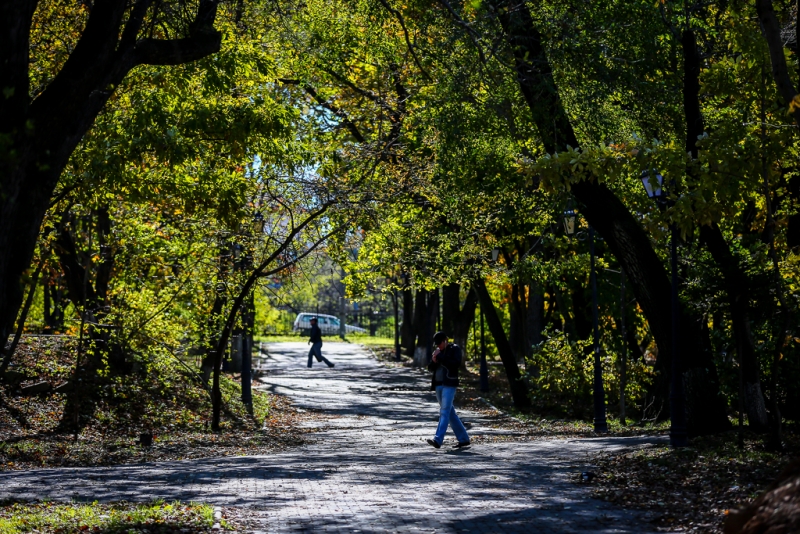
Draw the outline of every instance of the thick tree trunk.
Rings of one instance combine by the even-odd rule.
[[[436,331],[437,323],[439,316],[439,293],[437,289],[434,291],[426,291],[426,304],[424,308],[425,314],[422,319],[423,323],[419,335],[414,357],[414,366],[426,367],[430,361],[433,350],[433,342],[432,338]]]
[[[414,319],[414,313],[415,309],[413,292],[410,288],[406,288],[401,292],[402,296],[403,308],[402,314],[403,316],[401,332],[401,346],[406,350],[406,354],[410,357],[413,356],[416,334]]]
[[[461,286],[457,284],[451,284],[443,287],[442,294],[442,329],[456,344],[462,348],[463,355],[462,366],[465,366],[468,356],[467,342],[469,331],[473,321],[477,304],[477,296],[474,289],[470,289],[467,293],[463,308],[461,304]]]
[[[522,360],[526,356],[528,351],[527,316],[527,300],[525,294],[525,285],[518,283],[511,284],[510,328],[509,335],[510,341],[518,360]]]
[[[759,366],[750,327],[749,313],[750,301],[750,282],[740,263],[732,253],[720,229],[715,224],[700,227],[700,237],[723,275],[723,282],[728,302],[737,352],[743,367],[742,372],[745,382],[744,392],[749,424],[753,430],[760,431],[766,430],[768,426],[766,407],[761,388]],[[681,40],[684,56],[684,109],[686,120],[686,149],[693,159],[698,157],[697,139],[704,131],[704,122],[699,101],[701,60],[694,31],[688,30],[682,34]]]
[[[514,404],[518,409],[525,410],[530,407],[527,384],[522,378],[513,350],[509,342],[493,302],[484,282],[480,279],[475,281],[473,287],[477,293],[481,308],[486,318],[487,324],[494,339],[507,376]]]
[[[671,345],[670,285],[665,268],[653,250],[649,238],[637,221],[608,187],[594,181],[581,181],[571,185],[572,194],[583,204],[583,213],[625,270],[638,301],[646,316],[659,347],[657,367],[660,372],[660,396],[667,398],[670,361],[674,349]],[[492,5],[503,29],[507,43],[514,54],[516,74],[520,89],[532,113],[546,150],[551,153],[562,151],[568,146],[580,146],[562,104],[542,42],[526,4],[495,0]],[[711,433],[729,428],[724,401],[720,394],[716,369],[710,354],[705,350],[699,323],[682,313],[681,317],[682,359],[686,384],[689,433],[693,435]]]
[[[417,337],[413,354],[413,362],[415,366],[422,367],[426,366],[429,352],[430,340],[434,332],[430,329],[430,319],[431,311],[429,308],[430,292],[424,289],[418,289],[415,296],[414,315],[414,324]]]
[[[99,0],[93,3],[84,29],[64,65],[49,85],[32,102],[29,95],[30,35],[33,14],[37,4],[35,0],[0,2],[0,74],[5,96],[0,99],[0,138],[4,139],[0,152],[0,298],[0,339],[7,339],[22,300],[21,278],[32,259],[40,227],[61,173],[73,151],[90,127],[116,88],[132,68],[141,64],[175,65],[196,60],[219,51],[222,35],[213,28],[217,7],[215,0],[199,0],[195,21],[188,25],[189,34],[186,38],[169,40],[137,39],[151,2],[136,2],[131,10],[128,2],[113,0]]]

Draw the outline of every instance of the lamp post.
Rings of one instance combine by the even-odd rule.
[[[482,392],[489,392],[488,367],[486,356],[486,352],[484,332],[484,313],[481,305],[480,314],[480,342],[481,346],[480,353],[480,388]]]
[[[592,293],[593,343],[594,364],[593,371],[594,428],[595,433],[604,433],[608,432],[606,417],[605,400],[602,373],[602,364],[599,340],[599,328],[597,287],[595,263],[595,248],[594,229],[590,225],[589,229],[590,249],[590,281]],[[573,235],[575,231],[576,214],[574,209],[569,208],[563,212],[565,232],[569,235]]]
[[[670,411],[671,418],[670,437],[670,445],[675,448],[688,446],[688,438],[685,405],[685,395],[682,377],[682,363],[680,359],[681,352],[679,348],[679,317],[677,243],[677,228],[674,223],[670,223],[671,265],[671,343],[672,349],[671,366]],[[662,209],[668,205],[668,199],[663,187],[663,176],[654,169],[648,169],[641,172],[641,179],[649,198],[655,200],[658,205]]]

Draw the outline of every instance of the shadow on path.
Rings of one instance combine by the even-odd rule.
[[[588,455],[598,451],[649,445],[660,440],[638,437],[490,443],[463,450],[429,448],[423,441],[433,433],[438,410],[433,394],[424,390],[429,377],[409,369],[385,369],[364,351],[348,344],[327,344],[322,348],[337,368],[305,368],[306,347],[287,343],[269,347],[270,359],[261,361],[267,391],[291,396],[296,406],[322,411],[334,417],[319,423],[324,428],[310,436],[313,442],[293,450],[266,456],[234,457],[99,468],[48,469],[0,473],[0,498],[150,501],[155,498],[244,506],[254,514],[264,532],[431,532],[553,532],[639,533],[651,530],[641,514],[590,499],[585,487],[573,482],[578,473],[587,468]],[[473,422],[472,435],[506,433],[488,426],[494,422],[465,410],[464,418]],[[396,386],[410,390],[398,392]]]

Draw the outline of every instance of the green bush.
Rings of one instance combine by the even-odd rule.
[[[549,328],[543,333],[546,339],[534,347],[533,353],[527,362],[527,377],[531,385],[530,396],[535,405],[542,409],[563,411],[568,414],[580,417],[592,413],[593,369],[592,340],[572,340],[563,332]],[[643,357],[635,361],[627,361],[626,406],[631,407],[626,411],[630,414],[643,397],[646,387],[652,382],[654,374],[652,367],[645,362]],[[601,344],[601,357],[605,395],[610,411],[615,412],[619,402],[620,376],[620,359],[618,354],[606,352]]]

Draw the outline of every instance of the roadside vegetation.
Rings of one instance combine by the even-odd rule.
[[[222,374],[223,407],[227,419],[218,431],[211,431],[211,404],[208,387],[203,385],[200,374],[190,372],[171,357],[155,358],[139,370],[120,376],[95,375],[91,380],[84,378],[78,391],[62,387],[71,380],[77,340],[67,337],[30,337],[19,347],[18,360],[26,371],[24,380],[0,386],[0,470],[15,470],[57,466],[96,466],[150,461],[192,459],[219,456],[270,453],[303,443],[305,433],[296,427],[297,419],[304,416],[292,409],[287,398],[254,391],[252,407],[242,403],[240,386],[233,374]],[[26,387],[46,383],[50,389],[37,393],[24,393]],[[71,431],[76,414],[83,422],[78,433]],[[72,409],[77,404],[81,408],[78,414]]]
[[[213,507],[205,504],[157,501],[147,504],[141,504],[121,502],[108,504],[94,503],[62,503],[52,502],[30,503],[8,503],[0,505],[0,534],[16,534],[45,532],[55,534],[64,534],[82,532],[99,532],[105,534],[155,533],[193,533],[212,532],[212,527],[217,523],[222,530],[229,531],[235,530],[238,524],[222,518],[218,522],[214,516],[215,512]]]
[[[248,363],[261,340],[295,339],[292,320],[300,312],[330,315],[367,333],[347,339],[374,347],[388,339],[410,366],[425,368],[435,330],[445,330],[473,363],[484,353],[492,375],[490,393],[467,391],[523,421],[563,421],[580,433],[604,413],[615,433],[656,431],[684,416],[692,440],[737,430],[778,456],[794,446],[790,430],[800,419],[800,93],[797,2],[610,1],[582,2],[328,0],[221,2],[76,2],[6,2],[0,10],[0,35],[11,36],[0,52],[0,449],[5,468],[138,461],[154,451],[173,459],[297,444],[290,410],[274,397],[252,392]],[[686,408],[670,414],[670,396],[680,383]]]

